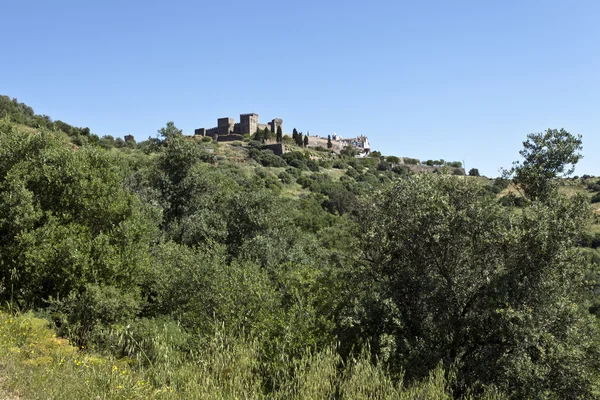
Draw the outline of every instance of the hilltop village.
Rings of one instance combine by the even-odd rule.
[[[257,132],[267,130],[274,134],[281,130],[282,136],[290,134],[283,131],[283,120],[280,118],[274,118],[266,124],[259,123],[259,115],[255,113],[248,113],[246,114],[240,114],[239,122],[235,122],[234,118],[226,117],[217,119],[217,126],[210,128],[199,128],[194,131],[195,135],[199,136],[210,137],[216,141],[222,142],[239,140],[243,140],[245,135],[251,135]],[[309,136],[308,140],[307,147],[317,147],[328,148],[328,142],[331,141],[331,150],[337,153],[341,152],[344,148],[351,147],[357,150],[359,157],[363,157],[369,154],[371,148],[367,136],[363,135],[353,138],[345,139],[335,133],[331,137]],[[267,140],[266,145],[276,154],[282,154],[288,151],[286,146],[274,140]]]

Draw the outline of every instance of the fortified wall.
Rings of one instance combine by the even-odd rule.
[[[242,140],[245,134],[253,134],[258,130],[270,129],[274,134],[281,127],[283,130],[283,120],[279,118],[275,118],[266,124],[261,124],[259,121],[259,115],[254,113],[240,114],[240,122],[236,123],[233,118],[226,117],[217,119],[217,126],[212,128],[200,128],[195,130],[195,135],[212,137],[214,140],[221,141],[225,141]]]

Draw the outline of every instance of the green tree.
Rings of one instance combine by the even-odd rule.
[[[0,127],[0,238],[0,281],[12,287],[11,294],[0,290],[0,299],[7,300],[11,297],[23,306],[40,307],[51,297],[65,298],[74,292],[85,290],[86,282],[123,288],[133,288],[143,275],[148,262],[150,240],[154,238],[157,221],[154,207],[141,203],[138,197],[124,188],[122,172],[127,169],[120,155],[103,151],[88,145],[74,151],[61,142],[59,137],[45,132],[35,135],[25,132],[7,130]]]
[[[292,138],[295,143],[297,143],[298,137],[298,132],[296,128],[293,128]]]
[[[387,158],[386,156],[386,161],[392,164],[399,164],[401,160],[400,159],[399,157],[395,156],[388,156]]]
[[[303,145],[304,147],[308,147],[309,141],[309,140],[308,136],[305,136],[303,140]]]
[[[111,135],[105,135],[100,139],[98,143],[102,148],[109,149],[113,148],[115,145],[115,141],[113,136]]]
[[[341,338],[367,337],[380,359],[386,360],[392,370],[403,370],[409,380],[424,377],[440,363],[449,368],[456,368],[458,393],[471,386],[494,384],[515,398],[539,398],[540,393],[549,398],[593,398],[598,388],[598,332],[584,304],[586,263],[578,248],[578,238],[587,221],[589,206],[583,197],[565,198],[557,195],[544,203],[537,202],[518,214],[502,207],[492,198],[485,196],[477,182],[446,175],[418,175],[401,181],[366,203],[360,213],[360,241],[363,255],[350,281],[354,300],[342,319],[348,330]]]
[[[283,140],[283,136],[282,127],[280,126],[277,127],[276,139],[277,143],[281,143]]]
[[[331,139],[331,135],[328,135],[327,146],[328,149],[331,149],[333,146]]]
[[[519,185],[525,196],[532,200],[538,199],[543,200],[548,199],[554,192],[556,186],[555,179],[560,176],[567,176],[573,173],[575,164],[583,157],[579,152],[582,148],[581,135],[574,136],[565,130],[548,129],[544,132],[529,134],[523,144],[523,148],[519,153],[525,160],[521,162],[516,161],[511,169],[504,171],[505,177],[512,177],[515,184]]]
[[[159,129],[158,131],[159,135],[166,139],[169,139],[173,137],[181,136],[183,133],[183,131],[177,128],[174,123],[173,121],[168,121],[165,127]]]
[[[478,170],[479,169],[473,168],[471,170],[470,168],[468,175],[471,176],[480,176],[480,174]]]

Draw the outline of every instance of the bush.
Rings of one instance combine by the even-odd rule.
[[[300,170],[307,170],[308,168],[305,161],[300,159],[294,159],[288,164],[292,167],[296,168]]]
[[[58,328],[60,334],[69,338],[80,346],[87,346],[90,338],[97,328],[104,326],[108,327],[118,323],[123,323],[133,320],[141,308],[141,299],[136,290],[123,291],[113,286],[101,286],[89,283],[85,285],[83,292],[73,291],[65,300],[50,300],[50,309],[53,313],[54,321]]]
[[[284,184],[290,184],[294,182],[295,181],[295,177],[289,173],[285,171],[282,171],[278,176],[279,180]]]
[[[596,193],[592,198],[591,201],[592,203],[596,203],[600,202],[600,193]]]
[[[472,168],[471,170],[470,168],[468,175],[471,176],[478,176],[476,177],[480,176],[478,169],[474,168]]]
[[[526,200],[525,198],[521,196],[517,196],[512,193],[510,193],[506,195],[499,198],[498,201],[501,205],[508,207],[522,207],[526,204]]]
[[[304,176],[301,176],[295,181],[304,188],[306,188],[310,186],[313,182],[313,180],[308,177],[303,175]]]
[[[389,157],[385,157],[385,161],[391,164],[399,164],[401,160],[400,159],[399,157],[393,156],[387,156]]]
[[[314,160],[310,159],[306,161],[306,165],[310,171],[317,172],[319,171],[319,163]]]
[[[347,163],[341,160],[335,160],[332,165],[333,168],[338,169],[346,169],[348,165]]]
[[[409,158],[405,157],[406,158],[403,158],[405,164],[412,165],[417,165],[421,162],[417,159],[413,158]],[[388,156],[388,160],[389,162],[389,158]]]
[[[262,165],[266,167],[278,167],[276,168],[285,167],[288,165],[282,158],[276,155],[270,150],[258,150],[257,148],[251,147],[249,153],[250,157],[258,162]]]

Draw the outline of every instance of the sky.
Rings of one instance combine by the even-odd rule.
[[[465,162],[466,169],[477,168],[483,174],[497,177],[499,168],[511,166],[528,134],[554,128],[583,135],[583,157],[574,174],[600,175],[600,4],[597,0],[417,1],[357,0],[247,1],[224,0],[214,1],[97,1],[3,1],[2,8],[0,74],[0,93],[30,105],[37,112],[76,126],[88,126],[95,134],[121,136],[132,133],[138,141],[157,136],[157,130],[171,120],[188,135],[200,127],[214,127],[219,116],[238,119],[241,113],[258,112],[261,122],[282,117],[286,133],[293,129],[324,137],[335,132],[344,137],[367,135],[373,149],[387,155]]]

